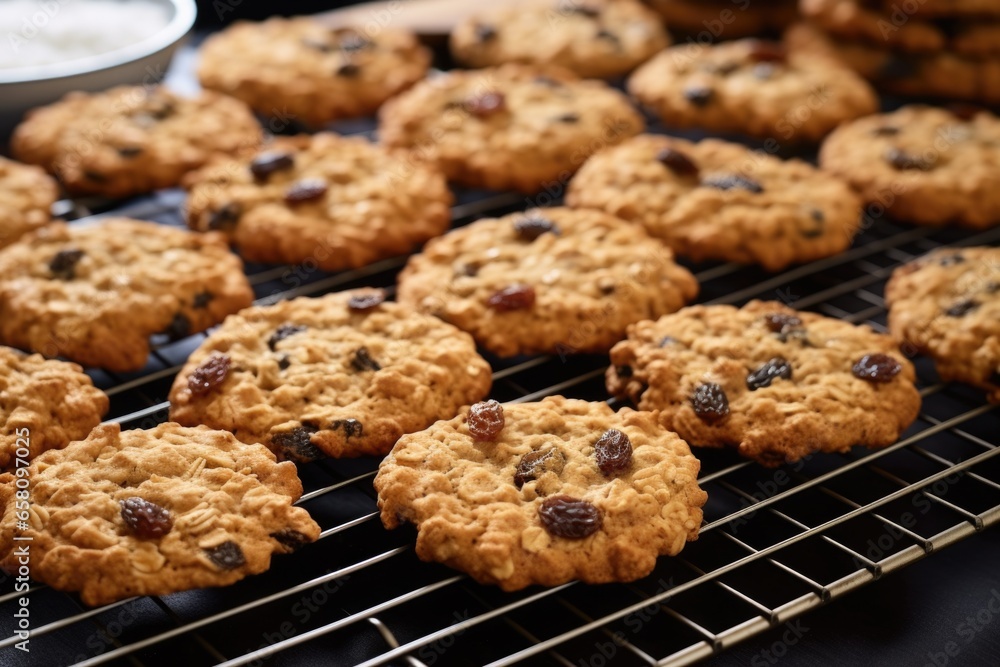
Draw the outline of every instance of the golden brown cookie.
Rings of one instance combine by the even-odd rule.
[[[605,403],[592,403],[555,396],[536,403],[501,406],[494,401],[477,405],[462,415],[401,439],[381,466],[375,480],[383,524],[390,529],[407,522],[417,525],[416,554],[423,560],[440,562],[466,572],[480,583],[496,584],[508,592],[533,584],[553,586],[575,579],[591,583],[637,580],[652,571],[658,555],[677,555],[688,541],[696,539],[707,495],[696,485],[699,464],[684,441],[657,425],[656,414],[625,409],[615,414]]]
[[[609,78],[625,74],[667,46],[669,39],[657,15],[636,0],[589,0],[579,3],[557,3],[487,9],[460,23],[451,34],[451,50],[456,60],[470,67],[485,67],[513,63],[564,67],[584,77]]]
[[[431,54],[410,32],[390,27],[333,29],[309,18],[272,18],[260,23],[238,22],[205,41],[197,76],[204,87],[225,93],[242,100],[263,114],[317,126],[339,119],[371,115],[386,100],[424,77],[431,62]]]
[[[1000,162],[1000,119],[986,111],[975,112],[971,117],[940,108],[911,104],[889,113],[870,116],[842,126],[824,142],[819,157],[821,168],[846,180],[859,192],[866,203],[900,221],[936,226],[954,224],[981,229],[1000,224],[1000,193],[997,189],[997,166]]]
[[[14,515],[17,510],[16,503],[16,493],[18,489],[15,485],[17,478],[13,473],[0,473],[0,562],[9,554],[14,543],[14,532],[13,527],[8,528],[5,520],[8,515]],[[26,479],[27,467],[24,467],[25,473],[24,478]]]
[[[615,395],[632,399],[642,410],[660,410],[662,426],[678,433],[694,447],[735,447],[741,455],[769,467],[796,461],[815,452],[845,452],[853,446],[883,447],[894,443],[916,417],[922,400],[914,385],[915,371],[889,336],[876,333],[868,327],[796,311],[776,302],[754,301],[739,309],[729,306],[692,306],[656,321],[643,322],[629,328],[629,338],[614,347],[607,376],[608,391]]]
[[[328,271],[359,267],[383,259],[404,254],[449,229],[451,196],[444,176],[434,166],[418,163],[398,153],[393,154],[363,138],[321,134],[277,138],[259,153],[238,160],[220,161],[189,176],[185,183],[190,189],[187,201],[188,226],[200,231],[218,230],[226,234],[247,261],[279,263],[309,263]]]
[[[40,165],[56,176],[71,193],[123,197],[178,185],[185,173],[202,166],[215,157],[256,149],[262,138],[262,131],[249,109],[239,101],[213,92],[204,92],[193,98],[182,97],[163,87],[117,87],[101,93],[70,93],[58,102],[31,111],[16,129],[11,141],[13,155],[24,162]]]
[[[669,48],[636,70],[628,81],[628,91],[669,126],[702,128],[714,132],[728,132],[769,139],[782,143],[817,142],[841,123],[875,112],[878,107],[877,96],[868,83],[847,68],[829,59],[817,59],[796,51],[787,51],[782,43],[745,39],[709,46],[686,44]]]
[[[477,353],[471,337],[452,326],[397,303],[385,302],[380,290],[354,290],[315,298],[301,298],[249,309],[230,317],[193,353],[175,381],[170,395],[172,420],[188,425],[203,424],[233,432],[241,440],[266,444],[280,457],[302,462],[328,456],[384,455],[403,434],[419,430],[439,419],[450,419],[464,406],[484,398],[491,386],[491,368]]]
[[[114,371],[138,370],[145,364],[150,348],[149,337],[160,332],[176,339],[205,329],[253,302],[253,292],[242,270],[242,261],[229,251],[223,235],[195,233],[163,225],[124,218],[109,218],[92,225],[54,223],[26,236],[0,252],[0,342],[53,357],[62,356],[87,366],[98,366]]]
[[[800,160],[784,160],[739,145],[709,138],[697,143],[660,135],[641,135],[592,156],[571,182],[565,199],[570,206],[599,209],[628,221],[641,223],[651,235],[661,239],[677,253],[697,261],[713,259],[758,264],[775,272],[794,262],[805,262],[837,254],[849,247],[861,221],[861,201],[845,183]]]
[[[35,457],[45,451],[65,447],[70,441],[83,439],[98,425],[109,406],[109,400],[103,392],[93,386],[91,379],[75,364],[45,359],[40,355],[29,355],[0,345],[0,419],[3,423],[3,429],[0,433],[0,471],[12,471],[17,467],[23,467]]]
[[[506,65],[496,68],[468,71],[455,70],[424,81],[390,101],[380,111],[379,138],[385,146],[410,150],[423,159],[437,163],[451,181],[470,187],[535,193],[547,186],[560,188],[593,152],[641,132],[645,122],[624,95],[600,81],[581,81],[565,70],[539,69],[521,65]]]
[[[695,298],[698,284],[688,271],[675,263],[672,252],[638,227],[600,211],[545,207],[494,219],[483,219],[431,241],[421,254],[413,256],[399,276],[399,302],[439,317],[471,333],[482,346],[501,356],[541,353],[605,352],[623,337],[628,324],[675,311]]]
[[[41,455],[30,465],[31,495],[28,521],[21,523],[9,512],[0,523],[0,534],[11,530],[30,539],[31,578],[64,591],[79,591],[84,603],[94,606],[137,595],[160,595],[193,588],[227,585],[269,569],[272,554],[289,552],[318,538],[320,530],[305,510],[291,505],[303,492],[293,464],[277,462],[264,446],[240,443],[229,433],[166,423],[149,430],[120,431],[118,424],[100,426],[87,439]],[[16,554],[3,561],[3,567],[16,569]]]
[[[969,247],[958,249],[939,249],[896,269],[886,287],[885,297],[889,312],[889,325],[891,333],[933,359],[942,380],[963,382],[985,389],[991,401],[1000,403],[1000,248]]]
[[[56,182],[37,166],[25,165],[0,157],[0,248],[9,245],[26,233],[47,224],[51,219],[51,206],[57,200],[58,190]]]

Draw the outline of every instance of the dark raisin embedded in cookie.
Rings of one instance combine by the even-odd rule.
[[[791,379],[792,375],[792,368],[790,364],[786,359],[780,357],[776,357],[771,359],[755,371],[749,374],[746,380],[746,383],[749,390],[753,391],[757,389],[770,386],[775,378]]]
[[[300,180],[292,184],[285,192],[284,198],[287,203],[294,204],[313,201],[324,196],[328,189],[328,185],[324,180],[315,178],[309,178]]]
[[[351,296],[348,302],[348,308],[354,312],[367,312],[372,310],[377,307],[385,301],[385,294],[381,292],[376,292],[368,294]]]
[[[621,42],[619,36],[607,29],[603,28],[597,31],[595,37],[612,43],[617,48],[621,48]]]
[[[931,158],[924,156],[916,156],[906,152],[898,148],[893,147],[888,149],[884,155],[884,159],[894,168],[900,170],[913,170],[928,171],[934,168],[935,161]]]
[[[550,220],[539,215],[527,215],[523,217],[516,219],[513,226],[519,238],[526,241],[534,241],[543,234],[548,233],[552,233],[558,235],[560,231],[557,225]]]
[[[699,169],[696,163],[688,156],[682,152],[672,148],[668,147],[658,152],[655,159],[662,164],[675,174],[686,176],[694,176],[698,174]]]
[[[800,234],[806,238],[816,238],[823,235],[825,228],[825,215],[820,209],[812,208],[809,212],[806,228],[800,229]]]
[[[235,203],[227,203],[217,210],[210,213],[207,228],[213,231],[229,231],[236,227],[242,214],[242,205]]]
[[[481,118],[486,118],[501,111],[506,108],[506,100],[504,94],[500,92],[492,91],[477,95],[466,99],[462,106],[471,115]]]
[[[284,458],[299,463],[304,463],[314,461],[324,457],[323,452],[311,443],[311,435],[317,432],[318,428],[308,424],[304,424],[290,431],[272,435],[271,440],[272,444],[279,449]]]
[[[966,261],[965,257],[960,253],[954,253],[942,256],[938,261],[939,265],[945,267],[953,266],[962,263]]]
[[[282,545],[285,553],[290,553],[296,551],[303,546],[312,541],[309,537],[298,531],[290,529],[283,529],[276,532],[270,533],[270,537],[274,539]]]
[[[948,316],[958,318],[963,317],[978,308],[980,304],[971,299],[964,299],[950,306],[944,313]]]
[[[49,269],[55,278],[66,280],[71,280],[75,278],[75,267],[84,255],[83,251],[76,249],[58,251],[49,264]]]
[[[703,421],[709,424],[720,422],[729,416],[730,410],[728,398],[721,386],[715,383],[707,383],[697,386],[692,395],[690,401],[695,414]]]
[[[598,440],[594,446],[594,454],[598,467],[605,476],[610,476],[626,470],[631,467],[633,450],[631,442],[626,434],[616,429],[608,429]]]
[[[755,62],[781,63],[787,61],[787,50],[781,43],[762,40],[755,40],[751,43],[748,55],[749,59]]]
[[[205,551],[214,565],[223,570],[232,570],[245,565],[246,561],[245,556],[242,550],[236,542],[230,540],[222,543],[215,547],[205,549]]]
[[[143,148],[136,146],[125,146],[117,148],[117,151],[120,156],[127,159],[135,158],[143,152]]]
[[[208,305],[215,297],[214,293],[207,291],[203,291],[195,295],[192,302],[192,307],[195,309],[205,309]]]
[[[348,418],[349,419],[336,420],[331,423],[330,428],[332,430],[343,430],[346,438],[359,437],[364,433],[363,424],[356,419]]]
[[[351,362],[351,367],[360,372],[369,371],[376,371],[381,370],[381,366],[376,360],[371,357],[369,350],[365,347],[361,347],[356,350]]]
[[[490,25],[480,23],[476,25],[474,32],[477,40],[481,42],[487,42],[496,38],[498,34],[496,28]]]
[[[555,119],[558,122],[570,124],[577,123],[580,121],[580,116],[576,113],[569,112],[558,115]]]
[[[260,180],[264,180],[273,173],[288,170],[294,166],[295,160],[294,156],[291,152],[277,151],[269,151],[260,154],[251,162],[249,168],[254,177]]]
[[[515,486],[520,490],[525,483],[536,480],[544,472],[553,472],[557,474],[561,473],[565,464],[565,457],[556,450],[534,450],[522,456],[517,465],[513,479]]]
[[[194,370],[188,378],[188,386],[193,395],[205,395],[222,384],[228,375],[231,365],[231,360],[229,356],[224,354],[213,354]]]
[[[701,107],[705,106],[711,101],[714,96],[714,92],[712,88],[702,85],[693,85],[684,89],[683,94],[685,99],[695,106]]]
[[[902,365],[892,356],[880,353],[864,355],[853,367],[852,372],[854,376],[872,383],[890,383],[902,369]]]
[[[602,518],[600,510],[587,501],[573,498],[565,495],[560,495],[547,498],[542,502],[539,508],[539,518],[544,529],[553,536],[571,539],[581,539],[593,534],[601,528]]]
[[[615,367],[615,371],[618,376],[622,378],[627,378],[632,377],[634,371],[632,367],[628,365],[620,365]]]
[[[757,181],[741,175],[735,174],[723,174],[710,176],[702,180],[701,185],[722,190],[741,189],[757,194],[764,193],[764,188]]]
[[[769,330],[774,333],[783,334],[787,334],[802,327],[802,321],[798,316],[782,313],[773,313],[765,316],[764,321]]]
[[[536,299],[536,294],[534,288],[528,285],[512,285],[497,292],[488,299],[487,304],[496,311],[501,312],[530,309],[534,306]]]
[[[341,76],[347,78],[352,78],[357,77],[360,73],[360,66],[355,63],[348,62],[342,64],[337,68],[336,73],[337,76]]]
[[[127,527],[132,534],[141,539],[157,539],[170,532],[173,526],[173,521],[169,510],[142,498],[133,496],[120,501],[121,515]]]
[[[494,400],[490,400],[472,405],[467,418],[467,428],[476,441],[493,441],[503,429],[505,424],[504,410],[501,404]]]
[[[287,338],[304,331],[308,328],[306,326],[293,324],[287,323],[289,324],[281,324],[268,339],[268,347],[273,351],[278,343]]]
[[[289,355],[283,353],[278,359],[277,363],[279,370],[285,371],[290,367],[291,363],[291,359]]]
[[[574,3],[569,9],[569,13],[584,16],[590,18],[595,18],[600,16],[601,12],[600,8],[583,4],[578,5]]]
[[[182,313],[176,313],[170,323],[161,333],[167,337],[171,341],[179,340],[188,336],[191,332],[191,323],[187,316]]]
[[[900,131],[899,127],[888,125],[875,128],[871,133],[876,136],[893,136],[898,135]]]

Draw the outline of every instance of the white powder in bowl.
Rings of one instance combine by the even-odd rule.
[[[0,69],[24,68],[70,61],[109,52],[142,41],[163,29],[170,21],[170,10],[167,4],[136,0],[0,0]]]

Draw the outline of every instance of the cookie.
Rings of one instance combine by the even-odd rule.
[[[450,41],[451,51],[456,60],[470,67],[485,67],[513,63],[562,66],[584,77],[611,78],[625,74],[667,46],[670,41],[657,15],[636,0],[590,0],[586,2],[554,6],[537,5],[492,9],[463,21],[452,31]]]
[[[599,211],[546,208],[478,221],[431,241],[421,254],[413,256],[399,276],[398,301],[443,319],[470,333],[485,348],[501,356],[541,353],[605,352],[623,337],[628,324],[676,311],[697,296],[697,282],[687,270],[675,264],[670,249],[646,235],[642,229]]]
[[[1000,6],[993,0],[905,0],[863,0],[862,4],[865,10],[885,17],[890,26],[900,29],[915,19],[925,18],[962,19],[1000,19]],[[808,16],[820,11],[830,15],[847,16],[857,13],[858,0],[800,0],[802,13]],[[886,26],[887,31],[892,28]]]
[[[26,233],[47,224],[51,219],[51,207],[58,198],[58,189],[55,181],[37,166],[25,165],[0,157],[0,248],[9,245]]]
[[[875,84],[883,93],[922,98],[934,97],[946,100],[958,100],[990,104],[1000,104],[1000,58],[972,59],[944,51],[932,54],[903,54],[862,43],[831,39],[810,25],[796,25],[786,33],[786,41],[793,50],[809,57],[825,56],[847,66]]]
[[[386,147],[410,149],[421,157],[438,164],[450,180],[469,187],[520,191],[531,195],[545,187],[559,187],[574,173],[590,154],[603,147],[618,143],[644,129],[643,119],[622,94],[599,81],[579,81],[570,72],[548,69],[544,75],[536,68],[518,65],[471,71],[452,71],[420,83],[386,104],[380,112],[379,139]]]
[[[11,142],[12,153],[18,160],[40,165],[57,177],[72,194],[93,194],[119,198],[178,185],[184,174],[205,164],[215,157],[256,149],[262,138],[262,131],[249,109],[239,101],[213,92],[204,92],[193,98],[182,97],[163,87],[117,87],[101,93],[70,93],[56,103],[31,111],[15,130]]]
[[[636,99],[670,126],[684,128],[696,127],[715,132],[727,132],[776,140],[783,143],[817,142],[840,123],[875,112],[878,108],[877,97],[869,84],[849,70],[830,60],[814,58],[796,51],[788,52],[782,44],[750,39],[709,46],[689,44],[669,48],[638,69],[628,80],[628,90]]]
[[[14,543],[14,528],[8,528],[5,520],[8,515],[14,515],[17,510],[16,505],[16,494],[18,490],[15,484],[17,479],[13,473],[0,473],[0,560],[6,557],[10,552]]]
[[[311,126],[319,126],[334,120],[372,115],[386,100],[425,77],[431,61],[430,52],[408,31],[382,26],[333,29],[309,18],[272,18],[260,23],[238,22],[206,40],[201,50],[198,77],[203,87],[222,92],[242,100],[261,113],[286,122],[290,119]]]
[[[303,462],[327,456],[385,455],[403,434],[423,429],[438,419],[450,419],[463,407],[483,398],[491,387],[491,368],[476,352],[472,338],[452,326],[396,303],[385,302],[382,291],[356,290],[250,308],[228,318],[192,355],[176,378],[170,394],[171,419],[186,425],[203,424],[233,432],[240,440],[268,445],[280,458]]]
[[[660,135],[641,135],[594,155],[571,181],[565,200],[572,207],[599,209],[623,219],[643,225],[649,234],[662,240],[680,255],[696,261],[717,260],[759,264],[770,271],[778,271],[793,263],[805,262],[837,254],[850,246],[861,220],[861,202],[846,184],[796,159],[785,161],[741,145],[708,138],[697,143]]]
[[[796,0],[715,0],[647,0],[647,4],[660,14],[672,34],[694,39],[701,43],[717,39],[735,39],[780,30],[792,23],[797,17]]]
[[[0,471],[12,471],[45,451],[65,447],[70,441],[83,439],[98,425],[109,406],[109,400],[103,392],[93,386],[91,379],[75,364],[45,359],[39,355],[27,355],[11,348],[0,346],[0,418],[4,424],[0,435]]]
[[[898,220],[925,225],[957,224],[982,229],[1000,223],[1000,195],[997,191],[998,180],[995,165],[1000,163],[1000,119],[986,111],[960,116],[946,109],[912,104],[886,114],[874,115],[843,126],[829,137],[820,150],[820,163],[823,169],[845,179],[860,192],[866,203]]]
[[[28,526],[17,528],[13,515],[4,516],[0,532],[13,530],[31,540],[31,578],[63,591],[78,591],[84,603],[94,606],[137,595],[161,595],[194,588],[228,585],[269,568],[272,554],[287,553],[318,538],[320,529],[304,509],[291,506],[303,491],[293,463],[278,463],[265,447],[240,443],[229,433],[168,423],[148,430],[121,431],[117,423],[98,427],[87,439],[39,456],[30,466],[31,492]],[[15,553],[1,563],[6,569],[16,569]]]
[[[239,160],[221,161],[189,176],[185,183],[190,189],[187,205],[188,225],[199,231],[217,230],[226,234],[247,261],[277,263],[310,263],[326,271],[360,267],[382,259],[408,253],[419,245],[449,229],[452,198],[444,176],[435,168],[391,153],[365,139],[324,133],[318,135],[277,138],[260,153]]]
[[[769,467],[801,459],[815,452],[846,452],[853,446],[882,447],[892,445],[917,416],[922,400],[914,385],[915,371],[890,337],[861,326],[792,309],[776,302],[754,301],[739,309],[729,306],[692,306],[672,315],[630,327],[628,339],[612,348],[606,386],[613,395],[632,399],[641,410],[660,410],[663,427],[676,432],[695,447],[736,447],[739,454]]]
[[[417,528],[416,554],[423,560],[440,562],[468,573],[477,581],[512,591],[534,584],[554,586],[576,579],[589,583],[634,581],[652,572],[658,555],[676,555],[698,532],[707,495],[697,486],[699,463],[683,440],[659,427],[655,414],[624,409],[616,414],[606,403],[592,403],[555,396],[540,402],[501,406],[494,401],[479,404],[457,417],[401,439],[381,465],[374,482],[383,524],[390,529],[408,521]]]
[[[254,293],[242,271],[242,261],[230,252],[221,234],[199,234],[158,224],[123,218],[111,218],[89,225],[52,224],[30,234],[0,252],[0,342],[53,357],[62,356],[86,366],[98,366],[113,371],[140,370],[147,361],[151,335],[161,333],[170,338],[180,338],[204,330],[252,302]]]
[[[861,41],[880,48],[909,53],[934,54],[944,51],[972,58],[986,58],[1000,55],[1000,20],[985,23],[981,20],[927,19],[912,16],[897,5],[893,11],[884,11],[855,0],[801,0],[802,15],[837,39]]]
[[[885,298],[889,311],[888,323],[891,332],[916,350],[932,357],[942,380],[968,383],[986,390],[991,401],[1000,403],[1000,248],[981,247],[936,250],[895,270],[885,289]]]

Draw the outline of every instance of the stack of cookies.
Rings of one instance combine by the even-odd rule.
[[[840,59],[888,93],[936,97],[992,104],[1000,102],[1000,3],[981,0],[926,0],[903,2],[888,0],[800,0],[801,13],[812,23],[793,27],[789,37],[799,48],[826,52]]]

